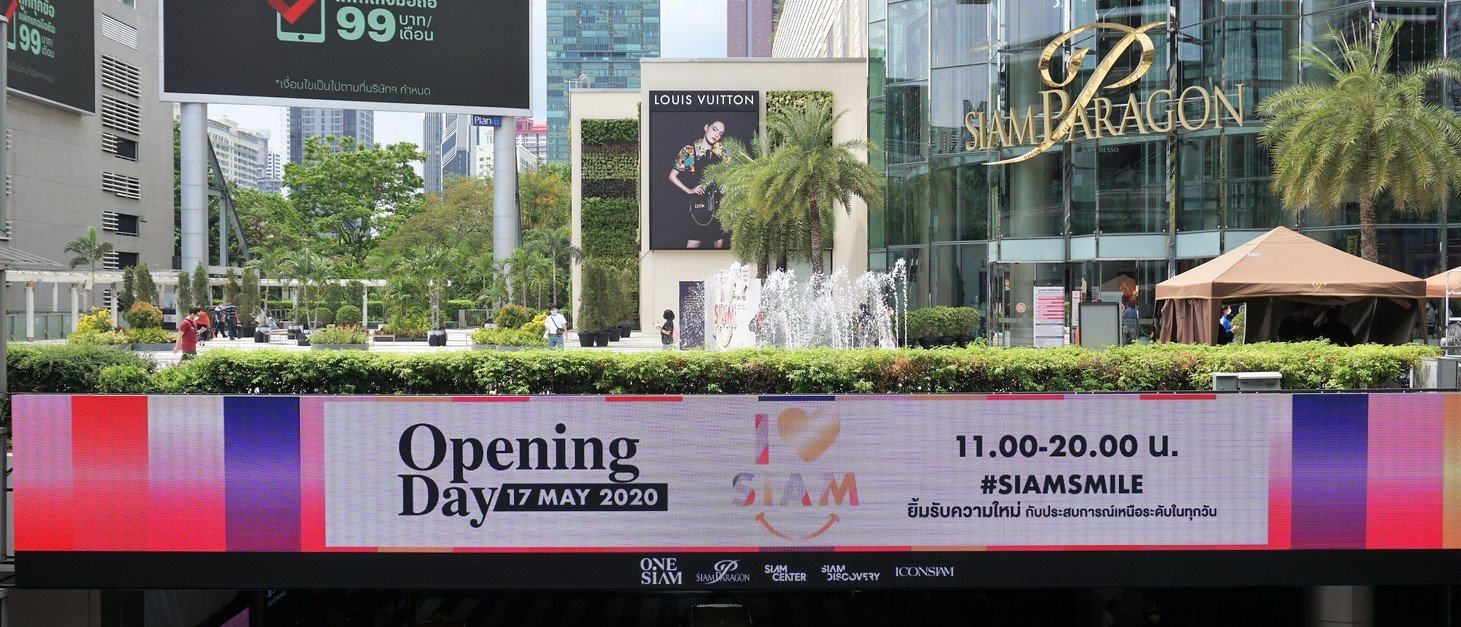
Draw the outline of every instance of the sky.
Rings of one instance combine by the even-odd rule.
[[[661,0],[661,56],[667,58],[713,58],[726,56],[726,0]],[[287,158],[287,137],[284,133],[286,110],[277,106],[209,105],[209,118],[230,118],[244,128],[269,131],[271,137],[270,150]],[[418,113],[377,112],[375,118],[376,143],[391,143],[407,141],[420,145],[423,137],[422,115]],[[533,53],[533,80],[536,99],[534,118],[540,121],[546,120],[546,54],[540,45]],[[546,0],[533,0],[533,26],[541,43],[546,39]]]

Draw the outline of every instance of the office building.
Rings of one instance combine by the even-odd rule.
[[[579,88],[637,88],[639,84],[639,58],[660,56],[660,5],[658,0],[549,0],[547,7],[547,55],[548,161],[566,162],[568,158],[568,90]]]
[[[374,113],[369,111],[338,109],[308,108],[291,107],[288,111],[289,159],[291,163],[301,163],[303,156],[303,147],[306,139],[313,137],[351,137],[359,144],[374,145]]]
[[[440,144],[441,167],[440,176],[443,187],[451,179],[477,176],[476,162],[477,130],[471,125],[471,115],[461,115],[452,114],[442,116],[442,138]]]
[[[783,4],[776,20],[776,28],[770,56],[780,58],[859,58],[867,55],[868,0],[782,0]],[[733,4],[737,0],[727,0]]]
[[[1016,1],[904,0],[869,4],[870,141],[879,148],[869,159],[888,174],[887,203],[869,210],[869,267],[886,270],[901,260],[910,271],[912,305],[970,305],[983,311],[990,337],[1011,345],[1033,344],[1035,288],[1058,288],[1067,301],[1118,298],[1138,308],[1142,336],[1149,336],[1156,313],[1155,284],[1282,225],[1358,254],[1358,210],[1352,206],[1333,221],[1287,210],[1271,189],[1271,158],[1258,140],[1263,121],[1255,112],[1262,99],[1302,79],[1291,54],[1302,42],[1319,40],[1329,29],[1366,28],[1377,20],[1400,19],[1396,66],[1406,66],[1437,57],[1461,40],[1461,1],[1347,3],[1282,1],[1197,3],[1181,0]],[[1051,66],[1054,78],[1041,77],[1041,51],[1062,34],[1090,23],[1117,23],[1131,28],[1178,19],[1180,40],[1169,46],[1165,24],[1153,31],[1152,64],[1132,85],[1100,93],[1115,105],[1100,113],[1101,100],[1084,109],[1125,126],[1127,133],[1075,131],[1033,156],[1032,136],[1045,137],[1047,97],[1068,59],[1057,51]],[[1379,209],[1379,261],[1414,276],[1427,276],[1461,262],[1461,232],[1447,226],[1461,205],[1418,216]],[[1076,99],[1101,54],[1124,37],[1120,30],[1108,27],[1081,32],[1069,43],[1096,49],[1064,94]],[[1113,66],[1112,77],[1141,72],[1142,46],[1140,41]],[[1163,102],[1180,93],[1182,123],[1172,128]],[[1455,89],[1437,93],[1456,107]],[[1128,100],[1157,103],[1128,109]]]
[[[727,0],[727,47],[726,56],[732,58],[763,58],[772,56],[772,36],[778,2],[774,0]]]
[[[529,118],[517,118],[516,133],[517,142],[519,146],[533,155],[535,164],[547,160],[548,146],[548,127],[546,123],[533,120]]]
[[[228,183],[236,188],[259,189],[261,181],[266,180],[269,152],[269,131],[241,129],[236,122],[226,118],[208,120],[208,135],[218,161],[219,167]]]
[[[426,156],[423,166],[423,185],[425,193],[436,193],[441,191],[442,187],[441,172],[443,114],[435,113],[428,113],[423,115],[423,151]]]
[[[259,182],[258,191],[276,194],[282,193],[283,173],[283,157],[276,153],[270,152],[265,155],[263,174]]]

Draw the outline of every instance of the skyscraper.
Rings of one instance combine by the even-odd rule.
[[[424,192],[429,193],[437,193],[441,191],[442,187],[441,167],[442,161],[441,143],[443,131],[443,114],[435,113],[428,113],[423,115],[423,147],[426,157],[423,168],[423,174]]]
[[[548,96],[548,160],[563,163],[568,159],[567,127],[568,123],[568,88],[635,88],[639,86],[639,58],[658,57],[660,50],[660,5],[658,0],[548,0],[547,12],[548,66],[547,88]]]
[[[473,177],[477,175],[475,158],[476,138],[475,128],[471,125],[471,115],[449,114],[442,116],[442,137],[440,145],[440,177],[443,184],[451,178]]]
[[[774,0],[727,0],[727,57],[738,58],[764,58],[772,56],[772,37],[777,8],[779,3]]]
[[[373,111],[290,107],[289,112],[289,158],[292,163],[301,163],[303,156],[303,146],[307,138],[332,136],[353,138],[359,143],[369,145],[374,143]]]

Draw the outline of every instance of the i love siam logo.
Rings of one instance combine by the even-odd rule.
[[[825,534],[843,519],[848,509],[858,507],[859,500],[855,473],[830,470],[822,458],[835,444],[842,431],[841,419],[829,410],[792,407],[784,410],[775,417],[776,444],[771,441],[772,421],[769,414],[756,414],[754,422],[756,472],[737,473],[731,482],[736,494],[732,504],[758,512],[752,518],[771,535],[791,542],[807,542]]]

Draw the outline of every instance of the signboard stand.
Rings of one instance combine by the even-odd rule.
[[[494,166],[493,170],[494,192],[493,241],[494,259],[506,260],[520,244],[520,224],[517,200],[517,168],[515,131],[516,123],[515,117],[505,116],[500,119],[500,125],[494,128]]]
[[[207,103],[181,103],[180,108],[180,164],[181,256],[180,271],[187,272],[208,261],[207,206]]]

